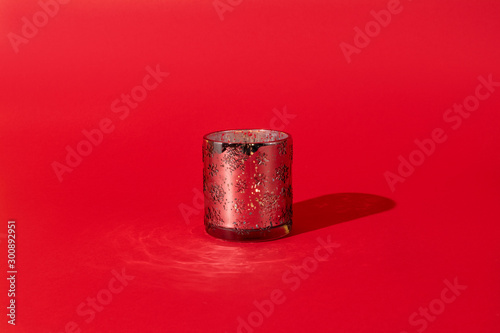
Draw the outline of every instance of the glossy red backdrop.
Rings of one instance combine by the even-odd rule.
[[[161,1],[28,1],[2,1],[0,13],[0,247],[2,332],[496,332],[500,331],[499,191],[500,143],[500,3],[493,1],[283,1],[279,0]],[[203,230],[201,140],[206,132],[232,128],[276,128],[294,135],[294,230],[289,238],[258,244],[233,244],[209,237]],[[8,220],[16,220],[16,326],[8,324],[7,225]]]

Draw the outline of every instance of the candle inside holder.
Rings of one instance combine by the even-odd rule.
[[[293,150],[292,137],[285,132],[263,129],[251,129],[249,130],[230,130],[215,132],[205,135],[203,139],[203,185],[205,208],[204,221],[206,230],[210,235],[227,240],[240,241],[258,241],[274,239],[285,236],[291,231],[293,194],[292,187],[292,170]]]

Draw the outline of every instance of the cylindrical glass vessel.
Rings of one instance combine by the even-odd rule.
[[[205,135],[203,139],[203,185],[205,208],[204,221],[206,230],[210,235],[227,240],[240,241],[258,241],[274,239],[285,236],[291,231],[292,221],[292,204],[293,200],[292,185],[292,167],[293,151],[292,138],[289,134],[280,131],[263,129],[251,129],[247,130],[230,130],[215,132]]]

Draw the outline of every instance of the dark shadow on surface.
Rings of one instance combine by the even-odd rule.
[[[395,202],[390,199],[376,195],[360,193],[336,193],[313,198],[293,204],[293,221],[292,230],[288,237],[312,231],[355,219],[389,210],[395,207]]]

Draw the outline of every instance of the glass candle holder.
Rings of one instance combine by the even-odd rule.
[[[235,241],[258,241],[274,239],[285,236],[291,231],[293,194],[292,189],[292,171],[293,149],[292,138],[289,134],[280,131],[263,129],[251,129],[247,130],[229,130],[210,133],[203,137],[203,162],[204,222],[207,233],[215,237]]]

